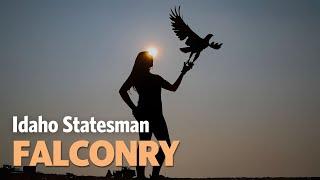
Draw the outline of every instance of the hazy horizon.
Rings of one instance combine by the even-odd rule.
[[[320,158],[320,113],[320,48],[319,44],[320,20],[320,1],[313,0],[301,1],[292,0],[275,1],[233,0],[215,1],[96,1],[73,0],[42,1],[38,0],[24,1],[4,1],[0,2],[1,27],[0,31],[1,87],[0,92],[2,96],[0,115],[1,135],[1,163],[12,163],[12,140],[17,139],[63,139],[67,147],[73,140],[81,139],[98,140],[137,139],[137,135],[99,134],[81,134],[66,135],[62,133],[34,135],[15,135],[11,132],[13,115],[35,117],[42,114],[46,119],[58,120],[65,115],[78,116],[81,120],[93,116],[102,120],[134,120],[130,110],[121,99],[118,90],[129,74],[137,54],[148,47],[153,46],[158,48],[159,53],[154,62],[153,73],[158,74],[170,82],[174,82],[188,56],[178,50],[186,45],[179,40],[171,29],[169,18],[170,8],[180,5],[184,20],[192,29],[202,37],[209,33],[214,33],[214,40],[224,43],[222,48],[218,51],[208,48],[201,54],[193,69],[185,76],[179,89],[174,93],[162,90],[162,99],[164,115],[167,122],[171,139],[182,141],[175,156],[175,166],[171,168],[164,167],[161,174],[171,177],[206,177],[319,176]],[[45,168],[40,166],[39,170],[45,172],[61,173],[70,172],[77,174],[103,176],[110,167],[102,168],[91,166],[87,168]],[[131,94],[137,99],[132,89]]]

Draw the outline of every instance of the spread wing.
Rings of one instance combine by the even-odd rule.
[[[171,8],[171,12],[170,16],[172,28],[173,30],[180,40],[185,40],[187,37],[186,45],[191,46],[197,44],[198,44],[198,42],[202,40],[197,34],[193,32],[189,26],[184,22],[180,14],[180,5],[178,9],[178,12],[176,8],[175,7],[174,12]]]

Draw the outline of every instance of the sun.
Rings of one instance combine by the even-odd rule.
[[[157,56],[158,52],[158,50],[156,48],[152,47],[151,47],[147,49],[147,52],[154,58]]]

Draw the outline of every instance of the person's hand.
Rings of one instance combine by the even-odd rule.
[[[140,113],[138,108],[136,107],[132,109],[132,113],[136,120],[140,120],[141,118],[141,113]]]
[[[184,62],[184,64],[183,68],[181,72],[183,73],[181,74],[184,74],[190,70],[191,68],[192,70],[193,64],[192,62],[186,63],[188,62]]]
[[[132,109],[132,113],[134,116],[135,118],[138,114],[138,109],[139,108],[135,107]]]

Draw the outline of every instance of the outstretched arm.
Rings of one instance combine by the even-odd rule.
[[[128,90],[132,87],[132,83],[130,79],[130,76],[124,83],[120,89],[119,91],[120,95],[126,104],[133,110],[137,109],[136,108],[136,106],[132,101],[128,93]]]
[[[191,63],[184,63],[183,69],[182,70],[179,76],[175,82],[174,84],[170,84],[170,83],[164,80],[162,86],[163,88],[168,90],[171,91],[176,91],[181,83],[182,80],[184,75],[192,68],[193,64]]]

